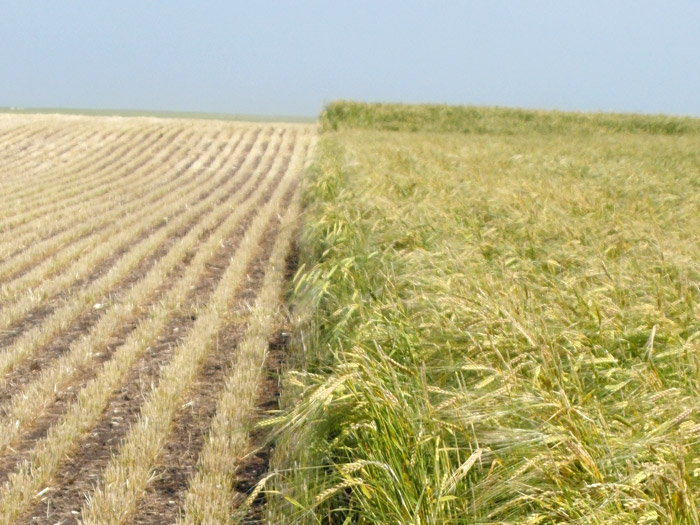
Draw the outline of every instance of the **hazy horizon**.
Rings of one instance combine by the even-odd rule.
[[[200,2],[195,5],[179,0],[163,4],[88,2],[83,0],[70,3],[27,2],[6,7],[0,21],[5,69],[11,76],[0,87],[0,107],[220,114],[315,117],[325,104],[338,99],[385,102],[475,105],[571,111],[592,111],[700,116],[700,38],[695,28],[700,16],[700,2],[591,2],[573,5],[542,1],[522,2],[441,2],[435,7],[416,2],[382,1],[335,5],[314,1],[263,3]]]

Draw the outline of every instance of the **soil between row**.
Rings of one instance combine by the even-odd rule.
[[[244,332],[248,316],[261,285],[286,210],[299,185],[301,162],[292,171],[290,164],[294,155],[304,157],[309,154],[310,126],[293,125],[281,130],[267,126],[226,123],[230,126],[255,127],[255,138],[244,149],[240,160],[228,176],[232,177],[244,162],[248,162],[245,174],[222,195],[211,203],[211,208],[228,207],[233,212],[239,203],[249,201],[261,184],[268,184],[238,224],[219,245],[187,297],[168,320],[157,339],[130,369],[118,388],[112,392],[97,424],[77,438],[48,485],[39,491],[16,522],[49,523],[70,523],[79,521],[82,506],[101,477],[102,472],[115,455],[133,423],[139,418],[141,407],[151,391],[157,388],[161,373],[171,360],[174,351],[184,340],[221,280],[229,263],[235,258],[253,220],[285,177],[293,178],[280,200],[279,208],[266,225],[262,239],[247,263],[246,277],[237,290],[234,302],[223,328],[214,335],[215,345],[198,374],[172,424],[165,444],[152,469],[152,477],[131,518],[134,523],[169,523],[177,520],[191,478],[197,469],[197,461],[211,422],[217,410],[217,399],[232,365],[231,359]],[[0,485],[9,486],[15,473],[30,461],[35,447],[76,401],[79,394],[143,320],[168,290],[168,283],[179,280],[203,243],[229,216],[224,213],[213,225],[207,228],[168,275],[165,284],[151,294],[147,302],[135,305],[135,315],[113,333],[106,347],[64,384],[57,385],[52,401],[36,418],[0,455]],[[148,238],[174,218],[207,199],[218,187],[206,185],[220,175],[210,168],[226,148],[225,142],[217,145],[213,153],[204,159],[198,158],[165,177],[169,180],[184,179],[204,172],[200,185],[206,190],[194,192],[195,198],[183,208],[174,209],[166,220],[140,233],[129,246],[117,248],[87,274],[29,313],[0,336],[0,356],[26,330],[41,326],[60,305],[70,302],[74,296],[108,273],[119,259],[129,253],[130,247]],[[89,307],[60,331],[59,335],[7,373],[0,391],[0,412],[6,411],[14,399],[19,396],[78,341],[92,329],[104,314],[104,308]],[[127,299],[128,293],[200,220],[201,215],[187,222],[135,265],[116,285],[95,303],[117,304]],[[252,487],[260,470],[244,465],[231,467],[244,473],[236,488]],[[286,147],[279,140],[276,145],[254,148],[260,136],[270,137],[279,132],[290,137]],[[260,410],[267,410],[274,395],[274,382],[267,381],[261,388]],[[264,154],[273,159],[282,156],[275,169],[261,165]],[[60,138],[62,134],[46,132],[45,142]],[[108,119],[93,118],[97,125],[109,127]],[[274,347],[276,335],[269,334]],[[223,124],[212,123],[216,131]],[[23,152],[28,145],[20,142]],[[307,145],[294,146],[299,141]]]

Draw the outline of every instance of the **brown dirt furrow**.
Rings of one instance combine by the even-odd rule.
[[[0,404],[7,400],[25,385],[36,378],[43,369],[64,353],[75,339],[86,333],[102,314],[103,309],[89,308],[58,337],[30,358],[17,365],[6,377],[6,386],[0,389]],[[197,216],[170,236],[168,240],[147,257],[123,279],[117,287],[96,302],[104,305],[119,301],[121,296],[136,282],[143,277],[156,262],[181,238],[195,225],[199,217]],[[20,330],[16,328],[10,333],[0,334],[0,346],[10,343],[24,331],[39,323],[65,301],[71,295],[67,290],[63,296],[56,298],[48,308],[42,307],[41,315],[33,315],[28,323]],[[249,180],[261,160],[261,155],[258,155],[244,177],[213,203],[213,207],[220,205],[237,193],[245,182]],[[114,263],[129,248],[125,246],[122,250],[97,267],[91,274],[91,278],[82,280],[81,287],[85,287],[98,278],[107,273]],[[164,226],[168,221],[161,221],[158,225],[134,239],[134,245]],[[189,206],[195,205],[210,196],[217,188],[212,187],[201,193],[197,197]],[[255,137],[242,153],[243,158],[248,155],[253,146]],[[222,218],[215,226],[204,232],[204,238],[226,218]],[[230,175],[239,168],[235,166],[229,174]],[[176,213],[184,212],[185,206]],[[262,182],[262,177],[256,185]]]
[[[54,401],[46,413],[34,422],[30,431],[26,433],[10,447],[11,453],[0,458],[0,484],[2,484],[19,463],[28,458],[31,450],[36,442],[44,437],[52,425],[63,415],[70,404],[74,402],[80,391],[95,375],[102,364],[111,358],[115,350],[126,340],[128,336],[137,326],[150,306],[158,301],[168,288],[164,286],[155,292],[149,302],[138,306],[138,315],[125,325],[112,338],[108,346],[93,360],[90,368],[79,371],[70,384],[57,393]],[[183,273],[196,252],[198,246],[205,241],[206,235],[202,235],[197,245],[190,250],[185,258],[168,276],[169,281],[178,279]],[[3,401],[11,397],[12,392],[3,394]],[[154,353],[163,346],[161,342]]]
[[[241,494],[248,496],[269,471],[269,462],[274,450],[273,444],[268,438],[268,430],[255,428],[255,424],[260,420],[279,409],[280,381],[283,365],[286,359],[291,335],[291,328],[284,319],[280,319],[280,325],[273,330],[268,346],[268,351],[265,363],[265,375],[258,390],[256,408],[256,412],[251,419],[251,430],[249,436],[253,453],[237,468],[235,490]],[[241,522],[243,524],[263,524],[263,511],[265,503],[265,494],[262,490],[250,506]],[[299,265],[299,253],[296,241],[292,241],[289,253],[286,259],[285,282],[290,282],[298,269]]]
[[[10,328],[0,333],[0,347],[10,345],[21,334],[39,324],[61,306],[74,294],[107,273],[117,261],[129,250],[130,246],[123,246],[93,268],[91,272],[74,282],[72,286],[65,289],[54,297],[29,312],[24,318],[20,320]],[[167,224],[163,221],[154,227],[143,232],[134,238],[133,244],[139,243]],[[124,286],[128,286],[138,278],[136,273],[141,267],[140,265],[122,282]],[[160,249],[151,255],[152,258],[161,253]],[[82,324],[83,329],[89,327],[91,323]],[[114,293],[119,293],[117,288]],[[104,299],[110,299],[109,295]],[[76,322],[81,325],[80,321]]]
[[[55,213],[64,213],[71,210],[76,206],[88,206],[94,201],[105,198],[112,190],[99,190],[95,192],[95,187],[87,188],[83,192],[64,200],[57,197],[62,205],[51,210],[51,205],[38,207],[41,209],[47,208],[45,212],[39,213],[33,209],[28,219],[20,221],[20,225],[9,228],[13,234],[21,235],[17,231],[21,228],[31,229],[37,227],[36,221],[45,221],[47,216],[51,216]],[[76,235],[52,246],[47,246],[29,261],[25,262],[14,270],[4,272],[4,278],[11,279],[19,277],[30,270],[33,266],[51,256],[58,250],[66,248],[98,230],[93,228],[83,233]],[[138,148],[135,158],[139,159],[139,167],[153,156],[149,153],[149,148],[158,145],[158,149],[151,153],[156,154],[168,145],[158,144],[163,134],[162,133]],[[118,154],[103,164],[103,167],[95,167],[88,164],[90,172],[96,174],[94,178],[103,179],[99,174],[106,172],[109,178],[109,168],[123,161]],[[119,186],[119,181],[127,177],[134,177],[140,168],[137,167],[105,182]],[[11,261],[11,257],[5,257],[1,262],[5,263]],[[30,247],[26,246],[19,252],[15,252],[15,256]],[[89,190],[95,195],[86,194]],[[50,238],[44,241],[50,244]],[[50,188],[55,192],[57,188]],[[32,209],[28,203],[27,208]]]
[[[256,423],[275,411],[279,410],[280,378],[288,349],[290,329],[288,325],[283,325],[276,328],[268,344],[268,351],[265,366],[265,375],[260,384],[257,396],[256,413],[251,417],[249,439],[253,451],[236,470],[235,491],[247,497],[251,493],[269,471],[269,462],[274,451],[273,446],[268,439],[268,431],[254,427]],[[263,516],[262,512],[265,504],[265,493],[261,491],[251,505],[241,523],[246,524],[258,524],[263,523]]]
[[[248,269],[246,281],[242,286],[236,299],[236,306],[231,319],[217,337],[214,351],[210,353],[195,384],[187,396],[188,401],[173,422],[171,437],[166,444],[155,466],[154,477],[131,522],[140,525],[166,523],[175,523],[180,508],[184,500],[190,478],[196,471],[199,454],[203,446],[207,431],[216,412],[218,396],[231,369],[231,359],[244,332],[245,324],[242,320],[254,302],[263,279],[265,266],[277,236],[279,224],[276,220],[267,231],[264,244]]]
[[[29,514],[33,523],[55,523],[62,520],[66,523],[76,523],[76,516],[72,512],[79,510],[84,501],[85,494],[89,493],[131,425],[138,417],[141,406],[153,385],[157,385],[160,373],[168,364],[176,346],[183,341],[196,318],[199,305],[205,304],[212,293],[245,232],[238,230],[227,242],[208,266],[208,271],[200,279],[188,301],[182,308],[180,315],[171,319],[159,339],[158,345],[152,348],[131,371],[122,387],[110,401],[105,411],[105,417],[80,443],[80,456],[73,457],[56,475],[54,486],[61,488],[51,493],[45,501],[40,500]],[[224,373],[222,364],[212,363],[207,369],[211,380]],[[50,513],[46,515],[47,505],[50,505]],[[219,344],[224,345],[224,341],[220,339]]]
[[[60,392],[56,402],[63,406],[63,410],[55,404],[50,414],[42,418],[40,422],[34,426],[31,432],[31,439],[22,439],[22,445],[14,443],[15,452],[0,464],[0,473],[5,470],[5,474],[0,474],[0,480],[5,479],[17,463],[32,446],[35,441],[43,437],[56,419],[64,412],[65,408],[77,395],[80,389],[96,374],[96,365],[89,370],[85,370],[75,378],[65,392]],[[34,361],[13,372],[13,381],[8,382],[8,386],[0,395],[0,400],[7,401],[24,385],[40,374],[41,369],[57,358],[56,352],[50,352],[57,347],[53,343],[48,351]],[[220,205],[239,192],[241,188],[253,175],[261,161],[263,155],[256,155],[242,177],[214,202],[214,207]],[[118,334],[108,348],[95,362],[99,364],[110,358],[113,352],[136,325],[135,321]],[[196,246],[207,240],[210,234],[226,220],[226,216],[222,216],[218,221],[203,231]],[[186,262],[180,264],[177,271],[169,276],[168,282],[178,279],[176,273],[182,271],[196,252],[196,248],[192,248]],[[242,161],[232,165],[226,173],[229,177],[234,175],[241,166]],[[252,143],[242,151],[243,158],[249,156],[258,134],[253,137]],[[178,235],[169,239],[162,250],[166,251],[182,235]],[[256,188],[265,177],[259,175],[253,184]],[[240,226],[234,232],[241,238],[245,229]],[[85,329],[77,326],[74,333],[79,334],[85,333]],[[199,284],[200,289],[205,292],[209,283]],[[150,305],[137,305],[143,313]],[[61,345],[63,353],[69,347],[70,342]],[[110,299],[119,300],[113,293]],[[278,154],[279,146],[272,153]],[[158,300],[156,296],[150,304]]]
[[[198,459],[211,423],[216,413],[218,398],[231,369],[232,357],[245,330],[244,319],[255,301],[262,284],[266,266],[279,233],[280,217],[285,213],[281,211],[267,227],[259,252],[248,268],[246,281],[237,294],[235,307],[232,312],[230,321],[218,336],[215,350],[210,353],[198,379],[187,397],[188,401],[176,418],[168,440],[155,466],[154,477],[138,507],[131,523],[141,525],[155,525],[165,523],[175,523],[184,500],[191,476],[196,472]],[[270,448],[261,448],[250,461],[241,467],[240,491],[245,493],[252,489],[268,468]],[[277,407],[278,390],[277,375],[270,373],[260,388],[260,411],[268,411]],[[277,340],[272,340],[269,370],[278,370],[282,355]],[[297,186],[291,185],[284,197],[280,209],[286,210]],[[257,443],[262,444],[264,436],[256,433]],[[280,335],[282,341],[286,336]]]
[[[19,335],[40,323],[73,294],[87,286],[107,273],[116,261],[126,253],[130,246],[123,246],[97,265],[90,273],[75,282],[61,293],[50,300],[45,302],[30,312],[8,330],[0,332],[0,347],[6,346],[12,343]],[[174,210],[152,228],[144,231],[133,239],[132,245],[137,244],[166,225],[169,220],[184,212],[188,207],[184,206]],[[237,192],[240,188],[251,176],[252,172],[241,181],[232,187],[226,194],[216,201],[215,205],[218,205]],[[197,196],[196,200],[189,202],[187,206],[193,206],[207,198],[215,191],[217,187],[211,187]],[[242,153],[243,158],[248,155],[256,139],[256,135]],[[205,187],[216,175],[214,172],[201,181]],[[195,161],[191,161],[182,167],[181,172],[186,172]],[[213,162],[213,156],[206,164],[204,170]],[[176,235],[170,240],[173,241],[186,233]],[[32,363],[28,365],[34,370],[37,366]],[[258,156],[256,164],[261,160]],[[230,174],[234,172],[238,168],[234,168]],[[133,282],[127,280],[127,285]],[[0,401],[2,398],[2,392],[0,392]],[[133,275],[138,270],[133,270]],[[168,247],[173,243],[169,242]]]
[[[90,330],[103,313],[103,308],[88,308],[64,331],[49,344],[43,347],[41,352],[35,353],[32,357],[21,362],[10,372],[6,376],[6,386],[0,390],[0,404],[10,398],[26,384],[35,379],[43,369],[67,351],[73,341]],[[149,271],[152,266],[167,252],[175,241],[185,235],[190,228],[184,227],[175,233],[173,237],[159,247],[147,257],[119,283],[118,287],[101,297],[96,304],[105,305],[119,301],[121,296]]]
[[[243,238],[259,207],[268,200],[285,174],[291,155],[286,155],[285,161],[270,185],[253,208],[242,220],[207,266],[207,271],[199,280],[187,302],[180,310],[181,314],[170,321],[160,337],[158,346],[151,348],[146,356],[134,367],[120,390],[110,401],[105,411],[105,417],[79,444],[80,455],[72,458],[57,473],[53,486],[58,488],[41,498],[28,514],[27,523],[77,523],[77,516],[72,512],[80,510],[86,494],[90,492],[131,426],[139,416],[140,408],[151,388],[158,383],[160,374],[172,357],[175,346],[183,340],[196,319],[199,308],[206,304]],[[189,443],[186,454],[180,444],[174,444],[170,452],[173,458],[179,455],[180,468],[169,469],[159,477],[159,490],[166,496],[156,498],[158,502],[171,493],[174,479],[178,494],[187,488],[187,480],[192,468],[196,467],[197,455],[202,446],[204,432],[215,412],[217,385],[223,384],[227,367],[226,348],[233,348],[244,328],[240,322],[233,321],[218,341],[218,349],[206,364],[204,375],[195,390],[201,390],[202,405],[195,401],[183,407],[183,416],[174,423],[181,425],[183,434],[177,432],[182,442]],[[240,290],[236,300],[239,317],[254,299],[261,275],[264,262],[258,256],[249,268],[248,281]],[[276,235],[271,231],[261,249],[266,253],[270,250]]]
[[[42,322],[74,294],[106,274],[119,259],[128,251],[131,246],[123,246],[93,268],[91,272],[80,279],[51,299],[44,302],[38,307],[29,312],[25,317],[8,329],[0,333],[0,347],[9,346],[18,336]],[[121,289],[128,287],[139,278],[141,269],[146,263],[150,268],[151,263],[164,253],[163,249],[170,244],[170,240],[146,259],[123,280],[118,289],[104,297],[98,303],[112,302],[113,293],[118,294]],[[167,223],[164,219],[151,229],[144,231],[134,238],[133,244],[137,244],[145,239],[163,227]],[[69,332],[75,331],[79,334],[82,329],[87,329],[92,323],[77,319],[75,327],[70,327]],[[86,312],[87,318],[94,319],[99,317],[99,311],[95,312]],[[176,217],[175,212],[167,218]],[[37,365],[31,364],[32,370]],[[177,215],[184,210],[178,210]],[[3,395],[0,391],[0,400]],[[16,373],[21,373],[17,368]],[[182,237],[183,233],[176,238]]]

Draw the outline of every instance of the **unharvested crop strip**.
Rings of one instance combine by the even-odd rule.
[[[0,494],[3,505],[0,509],[0,518],[7,520],[13,519],[51,477],[70,450],[76,446],[76,438],[93,426],[99,417],[111,393],[125,376],[132,365],[155,339],[179,305],[191,292],[192,287],[221,243],[235,227],[243,214],[234,212],[196,255],[183,276],[168,293],[165,299],[154,305],[146,318],[121,346],[115,352],[112,359],[105,364],[101,372],[80,393],[77,400],[58,424],[50,429],[46,437],[39,442],[32,453],[32,460],[11,476]],[[223,278],[219,286],[220,293],[231,285],[230,279]],[[249,252],[255,241],[248,236],[243,244]],[[240,262],[231,266],[241,267]],[[198,322],[202,331],[202,320]]]
[[[219,332],[233,296],[240,285],[240,281],[270,218],[289,186],[296,177],[300,152],[304,149],[299,139],[285,178],[281,181],[272,197],[260,211],[251,224],[245,239],[239,248],[236,256],[231,262],[205,311],[200,315],[181,346],[164,372],[158,386],[151,394],[142,408],[139,420],[132,427],[119,452],[105,470],[100,486],[96,488],[83,508],[82,514],[85,523],[121,523],[128,517],[149,481],[152,464],[162,444],[167,437],[172,420],[181,402],[182,397],[193,380],[211,348],[213,336]]]
[[[255,407],[257,394],[266,357],[272,324],[279,302],[286,266],[286,261],[300,208],[300,191],[296,188],[290,204],[281,222],[281,227],[266,269],[260,292],[251,313],[243,340],[237,349],[233,366],[217,405],[217,411],[198,461],[199,465],[198,471],[191,481],[185,500],[184,510],[180,523],[192,524],[209,523],[224,523],[230,521],[233,507],[236,503],[234,486],[236,470],[249,450],[248,427]]]
[[[39,325],[26,332],[0,355],[0,375],[4,376],[23,359],[31,354],[58,334],[67,329],[71,322],[79,316],[82,311],[115,286],[124,278],[138,265],[140,260],[154,251],[174,233],[190,224],[205,211],[207,206],[211,200],[217,200],[210,196],[207,200],[197,204],[141,242],[120,258],[113,268],[105,275],[75,296],[70,299],[69,303],[57,310]],[[221,194],[221,190],[217,190],[217,195]]]
[[[14,396],[0,423],[0,452],[32,421],[36,419],[77,370],[87,369],[95,354],[103,351],[109,343],[112,336],[124,324],[129,323],[138,312],[136,306],[142,307],[146,303],[156,290],[163,286],[166,278],[185,257],[193,245],[214,228],[218,228],[212,236],[218,239],[237,225],[240,220],[252,207],[256,201],[257,193],[246,202],[240,202],[239,193],[234,193],[233,198],[226,206],[217,206],[158,262],[142,280],[135,284],[125,298],[107,312],[93,328],[88,336],[75,342],[67,353],[42,374],[19,395]],[[252,153],[240,167],[242,173],[250,169],[258,170],[266,164],[255,166]],[[237,206],[236,211],[222,224],[228,213],[228,207]],[[233,177],[228,185],[236,187],[239,177]],[[272,146],[266,154],[266,158],[277,153]]]

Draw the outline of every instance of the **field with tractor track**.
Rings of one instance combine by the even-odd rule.
[[[286,278],[300,207],[300,179],[314,144],[314,126],[303,124],[250,123],[134,117],[85,117],[65,115],[0,115],[0,523],[210,523],[246,517],[238,508],[265,467],[265,457],[255,454],[249,431],[273,400],[277,382],[271,379],[264,363],[279,341],[281,289]]]

